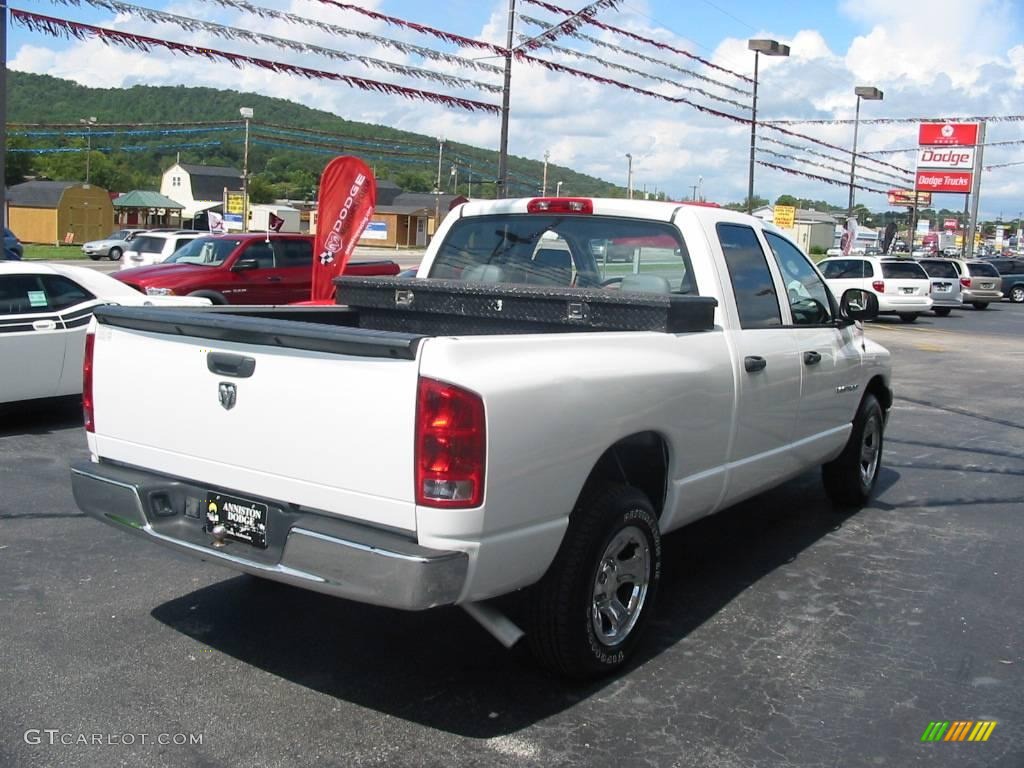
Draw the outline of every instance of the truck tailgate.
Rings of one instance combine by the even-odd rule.
[[[172,322],[150,310],[120,308],[101,312],[97,318],[93,376],[95,435],[91,440],[92,451],[103,459],[161,472],[256,500],[273,500],[403,530],[415,530],[413,447],[418,366],[416,338],[392,335],[382,342],[370,332],[290,321],[282,322],[264,319],[175,312]]]

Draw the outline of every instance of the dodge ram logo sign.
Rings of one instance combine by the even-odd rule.
[[[230,410],[235,406],[237,398],[237,389],[235,384],[228,382],[221,382],[219,385],[219,401],[221,406],[226,410]]]

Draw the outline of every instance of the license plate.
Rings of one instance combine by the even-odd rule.
[[[908,288],[904,287],[901,292],[905,295],[911,295],[915,293],[915,289],[913,288]]]
[[[268,511],[268,504],[210,492],[206,498],[207,513],[205,531],[212,532],[215,526],[222,526],[228,538],[246,542],[260,548],[267,548],[266,538]]]
[[[983,289],[989,289],[993,288],[994,284],[992,283],[981,283],[980,286]]]
[[[943,283],[938,283],[933,285],[933,290],[936,292],[949,292],[951,289],[951,285]]]

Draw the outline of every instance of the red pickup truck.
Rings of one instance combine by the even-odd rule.
[[[251,233],[204,236],[194,239],[159,264],[115,272],[113,277],[148,295],[184,295],[207,297],[215,304],[286,304],[308,300],[311,295],[313,236],[304,235]],[[343,274],[361,276],[396,275],[400,270],[398,264],[389,260],[349,262]]]

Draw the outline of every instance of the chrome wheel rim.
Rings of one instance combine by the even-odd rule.
[[[1011,293],[1011,298],[1014,303],[1024,303],[1024,288],[1014,288]]]
[[[878,417],[874,414],[865,424],[861,442],[860,461],[860,477],[863,487],[868,488],[873,484],[880,460],[881,450],[881,429]]]
[[[619,645],[627,638],[635,626],[642,612],[648,594],[651,557],[649,542],[643,532],[637,526],[628,526],[617,533],[607,545],[596,569],[592,594],[591,617],[592,628],[598,641],[606,647]]]

